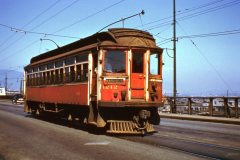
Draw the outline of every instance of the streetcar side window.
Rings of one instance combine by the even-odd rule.
[[[88,79],[88,64],[86,63],[84,64],[83,65],[83,72],[82,81],[87,81]]]
[[[42,76],[42,85],[45,85],[46,83],[46,73],[44,71],[42,74],[43,78]]]
[[[33,70],[33,72],[38,72],[38,67],[34,67]]]
[[[59,79],[59,83],[62,83],[63,81],[63,76],[64,78],[63,73],[63,68],[60,68]]]
[[[37,84],[37,74],[35,72],[34,76],[34,80],[33,85],[36,86]]]
[[[65,64],[66,65],[70,65],[75,63],[75,57],[68,57],[67,59],[66,57]]]
[[[70,69],[70,82],[73,82],[75,79],[75,71],[74,66],[71,66]]]
[[[76,77],[76,81],[79,82],[83,82],[88,80],[88,63],[83,63],[85,64],[78,64],[76,68],[77,69],[76,74],[77,74]]]
[[[50,73],[50,78],[51,76],[50,80],[50,84],[54,84],[54,71],[53,69]]]
[[[41,71],[44,71],[46,69],[46,65],[43,65],[39,67],[40,72]]]
[[[26,85],[29,86],[29,82],[30,78],[29,77],[29,73],[27,76],[27,80]]]
[[[46,72],[46,84],[50,84],[50,79],[51,81],[50,75],[50,71]]]
[[[27,82],[28,86],[31,86],[31,75],[32,74],[28,75],[28,84]]]
[[[69,71],[69,67],[65,67],[65,81],[66,83],[69,82],[70,72]]]
[[[56,68],[63,67],[63,60],[60,60],[55,62],[55,66]]]
[[[81,54],[76,56],[76,61],[77,63],[82,62],[88,61],[88,55],[86,54]]]
[[[56,69],[55,72],[55,76],[54,83],[57,84],[59,83],[59,69]]]
[[[151,53],[150,58],[150,74],[153,75],[160,75],[160,55],[157,53]]]
[[[77,65],[77,76],[75,77],[77,77],[76,81],[80,82],[81,80],[81,65]]]
[[[39,75],[39,85],[42,85],[42,72],[40,72]]]
[[[47,64],[47,69],[50,70],[48,69],[53,69],[54,67],[54,63],[51,63]]]
[[[36,85],[39,85],[40,83],[39,75],[41,74],[37,73],[36,76]]]
[[[34,86],[34,82],[35,78],[34,79],[34,74],[32,74],[32,86]]]

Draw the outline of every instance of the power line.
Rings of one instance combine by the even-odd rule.
[[[183,16],[178,18],[178,21],[181,21],[196,17],[202,15],[216,11],[222,9],[236,5],[240,3],[240,1],[239,0],[235,0],[230,2],[229,2],[213,7],[200,11],[190,14]],[[172,23],[172,21],[170,20],[159,24],[154,25],[147,28],[146,29],[147,31],[151,30],[165,26],[173,24]],[[164,18],[162,19],[168,19],[172,17],[173,16]],[[176,15],[179,16],[179,14]]]
[[[177,37],[180,39],[187,38],[202,38],[207,37],[218,36],[222,36],[236,34],[240,34],[240,29],[237,29],[233,30],[223,31],[219,32],[207,33],[195,35],[181,36]]]
[[[191,38],[188,38],[193,45],[200,54],[205,60],[209,65],[210,66],[211,66],[217,75],[219,77],[226,87],[230,89],[232,93],[232,90],[228,83],[227,83],[220,73],[216,68],[208,59],[205,55],[196,44]],[[183,32],[187,35],[186,32],[179,23],[178,21],[177,23],[178,25]]]
[[[198,34],[194,35],[180,36],[177,37],[178,41],[179,39],[192,38],[204,38],[209,37],[224,36],[238,34],[240,34],[240,29],[233,29],[235,30],[230,30],[217,32],[207,33]],[[164,39],[164,40],[157,43],[158,44],[164,44],[169,42],[172,41],[172,38],[166,38],[160,37],[157,35],[153,35],[159,38]]]
[[[0,23],[0,26],[10,29],[12,30],[10,31],[12,31],[25,34],[36,34],[46,36],[53,36],[60,37],[69,38],[80,39],[79,37],[75,37],[69,36],[59,35],[47,33],[37,32],[29,31],[13,27],[3,24]],[[141,12],[128,17],[124,18],[120,20],[110,24],[98,31],[99,32],[108,27],[111,25],[112,25],[121,21],[123,21],[127,19],[131,18],[138,15],[140,16],[142,13],[142,15],[144,14],[144,10],[141,11]]]
[[[52,36],[64,38],[67,38],[80,39],[80,37],[77,37],[62,35],[53,34],[40,32],[35,32],[21,29],[13,27],[3,24],[0,23],[0,26],[7,28],[14,32],[18,33],[22,33],[26,35],[27,34],[34,34],[46,36]]]
[[[56,31],[55,32],[50,34],[51,33],[43,33],[35,32],[31,31],[37,28],[38,27],[39,27],[38,25],[31,30],[30,31],[26,31],[26,32],[36,34],[40,34],[56,36],[67,37],[69,38],[70,36],[55,35],[55,33],[59,32],[79,23],[96,15],[112,7],[125,1],[127,0],[122,0],[118,2],[104,8],[84,18],[79,20],[76,22],[61,29]],[[9,58],[15,54],[19,52],[21,52],[31,46],[39,41],[40,40],[36,40],[19,51],[14,53],[3,59],[2,60],[3,61],[5,62],[7,58]],[[47,21],[51,19],[56,16],[56,14],[62,13],[61,12],[64,10],[68,8],[74,4],[74,3],[78,1],[77,0],[75,1],[63,9],[58,12],[54,15],[43,22],[45,23]],[[15,43],[22,38],[24,37],[22,35],[22,37],[13,43],[9,46],[7,48],[8,48],[14,44]],[[5,25],[5,27],[11,27],[6,25]],[[42,25],[43,23],[38,24],[40,25],[40,24]],[[75,37],[70,37],[73,38],[77,38]],[[6,49],[6,48],[4,49],[5,51]],[[1,62],[1,59],[0,61]]]
[[[37,43],[38,41],[39,43],[39,40],[35,40],[37,41],[34,41],[26,46],[26,47],[23,48],[18,51],[11,54],[6,57],[5,57],[1,59],[0,60],[0,64],[4,63],[4,61],[5,63],[7,59],[11,57],[17,53],[21,52],[33,45]]]
[[[7,25],[1,24],[3,26],[9,28],[13,28],[17,30],[15,31],[19,31],[23,33],[40,34],[46,36],[55,36],[68,38],[72,38],[79,39],[79,37],[66,36],[62,35],[59,35],[53,34],[56,33],[60,31],[64,30],[78,23],[96,15],[99,13],[100,13],[112,7],[125,1],[126,0],[122,0],[118,2],[106,7],[101,10],[90,15],[72,24],[68,26],[54,32],[55,33],[45,33],[37,32],[33,32],[33,30],[37,28],[41,25],[42,25],[48,21],[62,12],[77,2],[79,0],[76,0],[74,1],[70,4],[59,11],[55,14],[44,21],[37,25],[32,29],[29,31],[27,31],[15,28]],[[23,38],[23,36],[18,39],[2,50],[0,51],[2,52],[4,51],[21,39]]]
[[[157,43],[157,45],[161,45],[172,42],[172,40],[167,40],[169,41],[162,41]]]
[[[66,9],[70,7],[78,1],[79,0],[76,0],[74,1],[67,6],[62,9],[50,17],[40,23],[30,30],[29,32],[31,32],[35,29],[39,27],[50,20],[55,17],[59,14],[66,10]],[[0,53],[4,51],[9,48],[9,47],[13,45],[21,39],[24,37],[22,36],[16,40],[12,43],[3,49],[2,49]]]
[[[62,0],[58,0],[56,1],[43,11],[33,18],[27,23],[23,26],[21,28],[23,29],[37,19],[42,15],[48,11],[60,2]],[[0,44],[0,47],[6,43],[12,38],[15,36],[15,32],[14,34],[11,34],[7,39],[3,41],[4,42]]]
[[[214,5],[220,2],[224,1],[226,0],[218,0],[204,4],[200,5],[190,8],[183,9],[183,11],[179,10],[181,11],[177,11],[178,13],[176,14],[177,16],[188,13],[189,12],[190,12],[203,8],[208,7],[212,5]],[[164,18],[161,18],[161,19],[146,23],[145,25],[144,23],[144,26],[148,25],[162,21],[170,19],[174,18],[173,17],[172,15]],[[173,22],[172,21],[171,19],[170,21],[166,21],[169,23]],[[140,26],[136,26],[138,27],[134,27],[137,28],[142,27]]]
[[[30,24],[41,16],[52,8],[58,4],[61,0],[58,0],[56,1],[43,11],[39,14],[36,16],[26,24],[21,28],[24,28]]]
[[[74,1],[65,7],[60,10],[50,17],[46,19],[34,27],[33,26],[33,30],[32,28],[31,31],[36,29],[37,28],[41,26],[55,17],[64,11],[72,6],[80,0],[76,0]]]
[[[184,16],[179,18],[179,21],[181,21],[192,18],[198,16],[212,12],[222,9],[236,5],[240,3],[240,1],[238,0],[234,0],[236,1],[229,2],[222,5],[221,5],[214,7],[201,11],[194,13],[191,15]]]
[[[88,19],[96,15],[109,9],[109,8],[113,8],[112,7],[117,5],[127,0],[122,0],[120,1],[119,1],[113,4],[102,9],[98,11],[83,18],[78,20],[78,21],[75,22],[60,29],[52,33],[54,34],[58,32],[62,31],[71,27],[75,25]]]

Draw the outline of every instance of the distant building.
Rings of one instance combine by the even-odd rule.
[[[4,87],[0,87],[0,96],[6,96],[6,92]]]

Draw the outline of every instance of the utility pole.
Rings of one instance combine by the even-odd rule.
[[[7,74],[6,72],[5,79],[5,90],[7,93],[8,87],[8,83],[7,80],[8,82]]]
[[[21,78],[20,83],[20,94],[23,94],[23,80]]]
[[[173,66],[173,73],[174,71],[173,76],[173,97],[174,95],[173,105],[172,112],[175,113],[176,113],[176,97],[177,93],[176,76],[176,40],[177,42],[176,37],[176,5],[175,0],[173,0],[173,61],[174,59]]]

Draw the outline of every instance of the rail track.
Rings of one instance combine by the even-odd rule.
[[[210,131],[206,131],[192,129],[184,130],[183,128],[163,126],[155,126],[158,133],[143,137],[123,136],[118,137],[124,139],[131,141],[150,145],[162,148],[162,147],[167,148],[171,150],[176,150],[197,156],[209,159],[217,159],[234,160],[240,159],[240,137],[233,134],[221,133]]]
[[[123,136],[116,135],[117,138],[123,139],[141,144],[145,144],[156,147],[161,148],[167,148],[168,150],[172,150],[185,153],[199,157],[209,159],[219,159],[234,160],[240,159],[240,134],[239,132],[240,126],[234,125],[215,124],[211,123],[199,122],[193,122],[177,120],[173,120],[163,119],[160,126],[154,126],[157,132],[151,135],[144,136],[144,137],[139,136],[135,136],[121,135]],[[3,110],[16,114],[24,116],[23,112],[19,112],[22,110],[22,106],[12,106],[11,104],[7,105],[8,107]],[[59,125],[68,126],[69,128],[69,123],[67,120],[51,119],[40,119],[42,120]],[[80,126],[76,124],[71,124],[72,128],[88,131],[85,127]],[[96,134],[104,134],[104,132],[90,132]],[[196,126],[199,125],[199,127]]]

